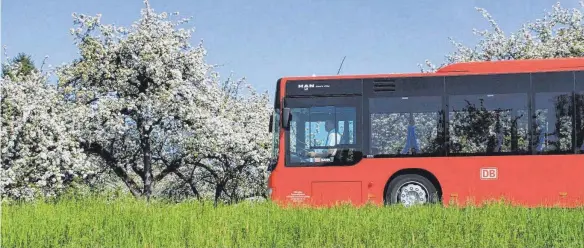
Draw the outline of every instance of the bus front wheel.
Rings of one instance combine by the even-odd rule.
[[[433,183],[425,177],[417,174],[403,174],[405,175],[400,175],[393,179],[389,184],[386,193],[386,202],[390,204],[401,204],[407,207],[415,205],[433,204],[438,202],[438,191]]]

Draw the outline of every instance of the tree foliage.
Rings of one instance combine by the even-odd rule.
[[[17,77],[28,76],[34,72],[38,72],[33,60],[32,60],[31,56],[25,53],[19,53],[17,56],[9,60],[8,63],[4,63],[2,66],[2,78],[7,76],[14,80],[18,80]]]

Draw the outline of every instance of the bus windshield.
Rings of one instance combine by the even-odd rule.
[[[355,133],[356,107],[345,107],[325,106],[323,107],[297,108],[291,108],[292,118],[290,129],[290,144],[288,145],[290,154],[290,161],[292,164],[305,163],[333,162],[334,157],[338,157],[339,146],[348,145],[355,145]]]

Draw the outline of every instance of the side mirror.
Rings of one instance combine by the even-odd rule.
[[[268,165],[267,171],[270,172],[274,170],[276,165],[277,160],[275,159],[271,159]]]
[[[273,132],[273,128],[274,116],[272,115],[270,115],[269,124],[269,132],[271,133]]]
[[[290,125],[290,121],[292,116],[291,117],[291,112],[290,108],[284,108],[283,111],[282,115],[282,119],[283,123],[282,122],[282,127],[288,129]]]

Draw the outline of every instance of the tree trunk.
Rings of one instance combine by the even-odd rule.
[[[225,186],[225,184],[221,182],[220,182],[216,184],[216,187],[214,201],[214,207],[217,207],[219,198],[220,198],[221,194],[221,191],[222,193]]]
[[[197,189],[195,184],[193,183],[195,182],[190,181],[189,183],[190,189],[191,187],[192,192],[195,196],[198,199],[196,200],[201,200],[201,198],[200,194]]]
[[[149,202],[152,191],[152,171],[150,146],[148,145],[147,144],[147,148],[143,148],[144,154],[144,165],[145,175],[143,183],[144,187],[144,195],[147,199]]]
[[[152,175],[152,153],[148,135],[146,128],[142,128],[143,133],[141,139],[141,144],[143,156],[144,175],[143,180],[143,197],[144,195],[149,202],[152,191],[153,176]]]

